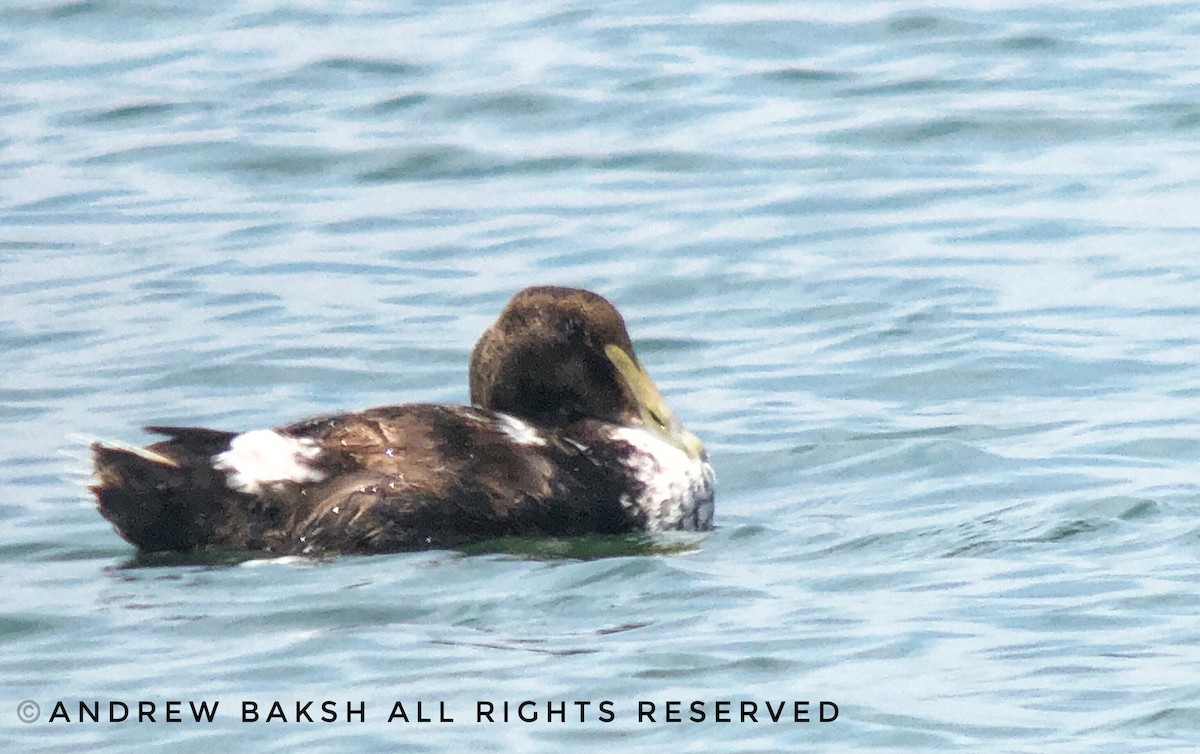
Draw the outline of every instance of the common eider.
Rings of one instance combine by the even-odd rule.
[[[605,298],[583,289],[533,286],[518,293],[476,343],[470,357],[470,405],[408,404],[309,419],[271,429],[233,432],[199,428],[150,426],[145,430],[168,438],[143,448],[117,443],[92,443],[96,481],[92,487],[101,514],[141,552],[213,550],[306,555],[385,552],[454,547],[496,538],[709,530],[713,522],[714,475],[701,441],[682,427],[639,362],[620,313]]]

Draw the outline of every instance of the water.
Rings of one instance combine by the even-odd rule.
[[[0,384],[0,724],[13,751],[123,751],[161,741],[177,752],[515,750],[1161,752],[1200,745],[1200,523],[1200,265],[1196,258],[1200,177],[1200,7],[1185,3],[785,3],[521,4],[517,3],[9,2],[0,8],[0,347],[7,356]],[[131,553],[82,493],[79,436],[141,440],[145,422],[252,428],[332,410],[406,401],[465,401],[468,349],[514,291],[534,281],[584,285],[608,295],[625,312],[641,357],[688,426],[706,440],[718,473],[717,532],[688,552],[591,558],[439,552],[305,562],[129,567]],[[834,723],[714,722],[716,700],[836,702]],[[77,701],[157,702],[159,723],[47,723],[59,699],[78,717]],[[240,723],[240,701],[263,702],[336,701],[338,723]],[[476,702],[535,701],[538,722],[475,723]],[[162,723],[167,700],[220,702],[214,723]],[[666,700],[705,701],[706,722],[664,723]],[[436,720],[439,700],[455,723],[415,723],[417,700]],[[39,723],[18,722],[22,699],[41,705]],[[637,721],[638,701],[656,702],[659,722]],[[546,705],[564,702],[567,721],[546,721]],[[385,721],[398,699],[414,722]],[[343,720],[361,702],[366,722]]]

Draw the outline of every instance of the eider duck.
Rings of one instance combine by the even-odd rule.
[[[280,555],[375,553],[454,547],[497,538],[708,530],[712,528],[714,476],[701,441],[682,427],[637,359],[621,314],[604,297],[582,289],[533,286],[518,293],[474,346],[469,364],[470,405],[408,404],[308,419],[274,428],[238,432],[152,425],[145,430],[168,438],[144,448],[98,441],[91,445],[97,482],[91,486],[101,514],[140,552],[215,550]]]

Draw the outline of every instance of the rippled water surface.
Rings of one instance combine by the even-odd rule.
[[[1200,8],[1190,3],[557,3],[12,1],[0,5],[0,349],[6,355],[0,389],[0,727],[17,751],[119,751],[164,741],[172,751],[896,751],[1156,752],[1200,747],[1200,167]],[[641,356],[688,427],[705,439],[718,474],[717,531],[692,550],[582,558],[574,551],[409,554],[324,561],[131,566],[132,552],[87,500],[81,437],[145,440],[143,423],[183,423],[247,429],[327,411],[414,400],[465,402],[469,347],[511,294],[531,281],[584,285],[609,296],[625,313]],[[215,722],[48,723],[55,702],[83,700],[220,701]],[[833,723],[714,722],[717,700],[832,700],[840,712]],[[365,722],[240,723],[241,700],[327,701],[365,705]],[[476,702],[536,701],[537,722],[475,723]],[[666,700],[705,701],[705,722],[664,723]],[[416,700],[436,719],[439,700],[456,722],[416,724]],[[638,701],[658,703],[658,722],[637,721]],[[38,723],[20,723],[22,699],[41,706]],[[567,721],[547,720],[546,705],[566,701]],[[385,722],[396,699],[414,721]]]

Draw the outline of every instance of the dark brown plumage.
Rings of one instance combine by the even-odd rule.
[[[632,356],[633,350],[622,316],[607,300],[587,290],[554,287],[527,288],[512,299],[495,322],[483,333],[473,350],[470,363],[470,395],[472,404],[513,415],[542,425],[561,428],[581,418],[593,418],[619,425],[637,421],[636,398],[603,350],[613,344]]]
[[[124,537],[145,552],[211,548],[279,554],[362,553],[451,546],[503,536],[573,535],[711,527],[713,477],[699,441],[680,427],[638,364],[621,315],[601,296],[577,289],[541,287],[519,292],[477,343],[470,361],[471,406],[411,404],[311,419],[271,430],[238,433],[192,428],[147,427],[169,438],[144,448],[93,443],[97,483],[92,486],[102,513]]]

